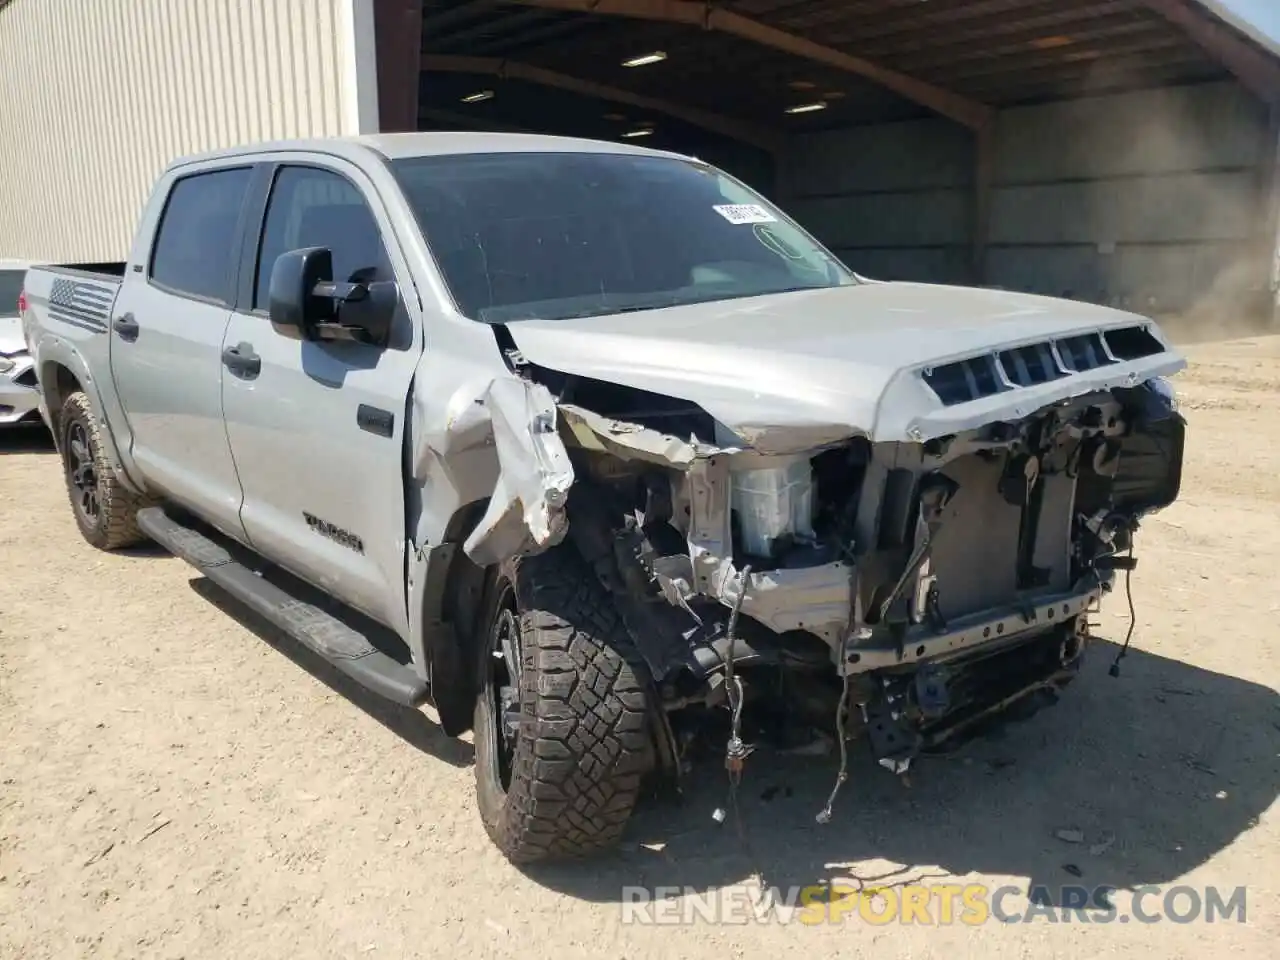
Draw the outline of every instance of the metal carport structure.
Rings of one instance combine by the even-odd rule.
[[[1215,0],[430,0],[0,0],[0,125],[0,257],[94,261],[122,257],[155,174],[176,156],[252,141],[408,129],[527,129],[642,142],[705,157],[775,197],[854,268],[875,277],[993,285],[1106,302],[1157,314],[1270,315],[1275,305],[1280,64],[1275,44]]]
[[[715,161],[777,198],[856,267],[878,275],[1011,286],[1175,313],[1209,305],[1216,310],[1269,310],[1274,297],[1280,59],[1272,42],[1209,0],[803,0],[425,0],[376,0],[381,125],[383,129],[522,129],[614,139],[627,136]]]

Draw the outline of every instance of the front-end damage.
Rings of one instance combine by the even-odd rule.
[[[573,465],[558,432],[555,400],[544,386],[521,378],[494,378],[467,411],[450,425],[454,433],[483,430],[483,441],[493,445],[499,469],[487,508],[463,545],[468,556],[480,566],[491,566],[509,557],[540,551],[561,543],[567,530],[566,502],[574,477]]]
[[[1120,333],[1083,335],[897,372],[882,396],[879,422],[860,429],[815,423],[725,425],[694,403],[532,364],[509,350],[516,378],[491,383],[475,415],[488,420],[500,471],[497,493],[463,549],[480,564],[573,542],[612,594],[671,717],[763,703],[784,737],[813,730],[842,739],[862,728],[879,764],[902,773],[919,752],[948,740],[994,712],[1072,680],[1088,640],[1086,616],[1111,587],[1117,570],[1131,569],[1132,538],[1142,515],[1172,503],[1179,489],[1184,426],[1160,377],[1183,365],[1161,340]]]

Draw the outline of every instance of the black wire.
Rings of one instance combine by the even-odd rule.
[[[1125,573],[1125,590],[1129,613],[1129,624],[1124,642],[1121,649],[1117,655],[1110,670],[1110,675],[1114,677],[1119,675],[1120,663],[1127,655],[1136,624],[1136,614],[1131,587],[1131,577],[1133,565],[1133,547],[1131,539],[1127,552],[1128,562]]]
[[[726,693],[731,715],[731,733],[730,746],[742,747],[739,727],[742,708],[742,691],[736,677],[734,662],[736,650],[736,629],[751,569],[751,565],[745,565],[740,575],[738,594],[731,609],[727,627],[728,638],[725,672]],[[753,871],[764,886],[764,874],[760,868],[746,831],[738,799],[739,774],[729,773],[728,802],[739,842],[744,856]]]
[[[736,634],[737,623],[744,600],[746,587],[751,571],[751,565],[747,564],[739,576],[739,587],[738,594],[731,608],[727,626],[727,651],[725,663],[726,695],[728,695],[731,713],[734,709],[733,694],[733,683],[735,676]]]

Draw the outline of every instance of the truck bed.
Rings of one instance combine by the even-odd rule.
[[[26,296],[40,323],[51,332],[70,332],[59,328],[70,328],[92,334],[102,334],[107,332],[112,307],[122,281],[126,266],[124,262],[32,266],[27,272],[24,283]]]
[[[58,264],[45,264],[30,269],[54,273],[88,277],[94,279],[110,278],[119,279],[123,278],[127,265],[123,260],[119,262],[101,262]]]

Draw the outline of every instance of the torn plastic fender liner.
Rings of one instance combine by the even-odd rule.
[[[476,402],[487,414],[499,469],[497,484],[485,513],[462,547],[469,558],[483,567],[517,556],[541,552],[562,542],[567,531],[566,503],[574,478],[573,467],[557,429],[557,408],[552,394],[542,385],[516,378],[493,379]]]

